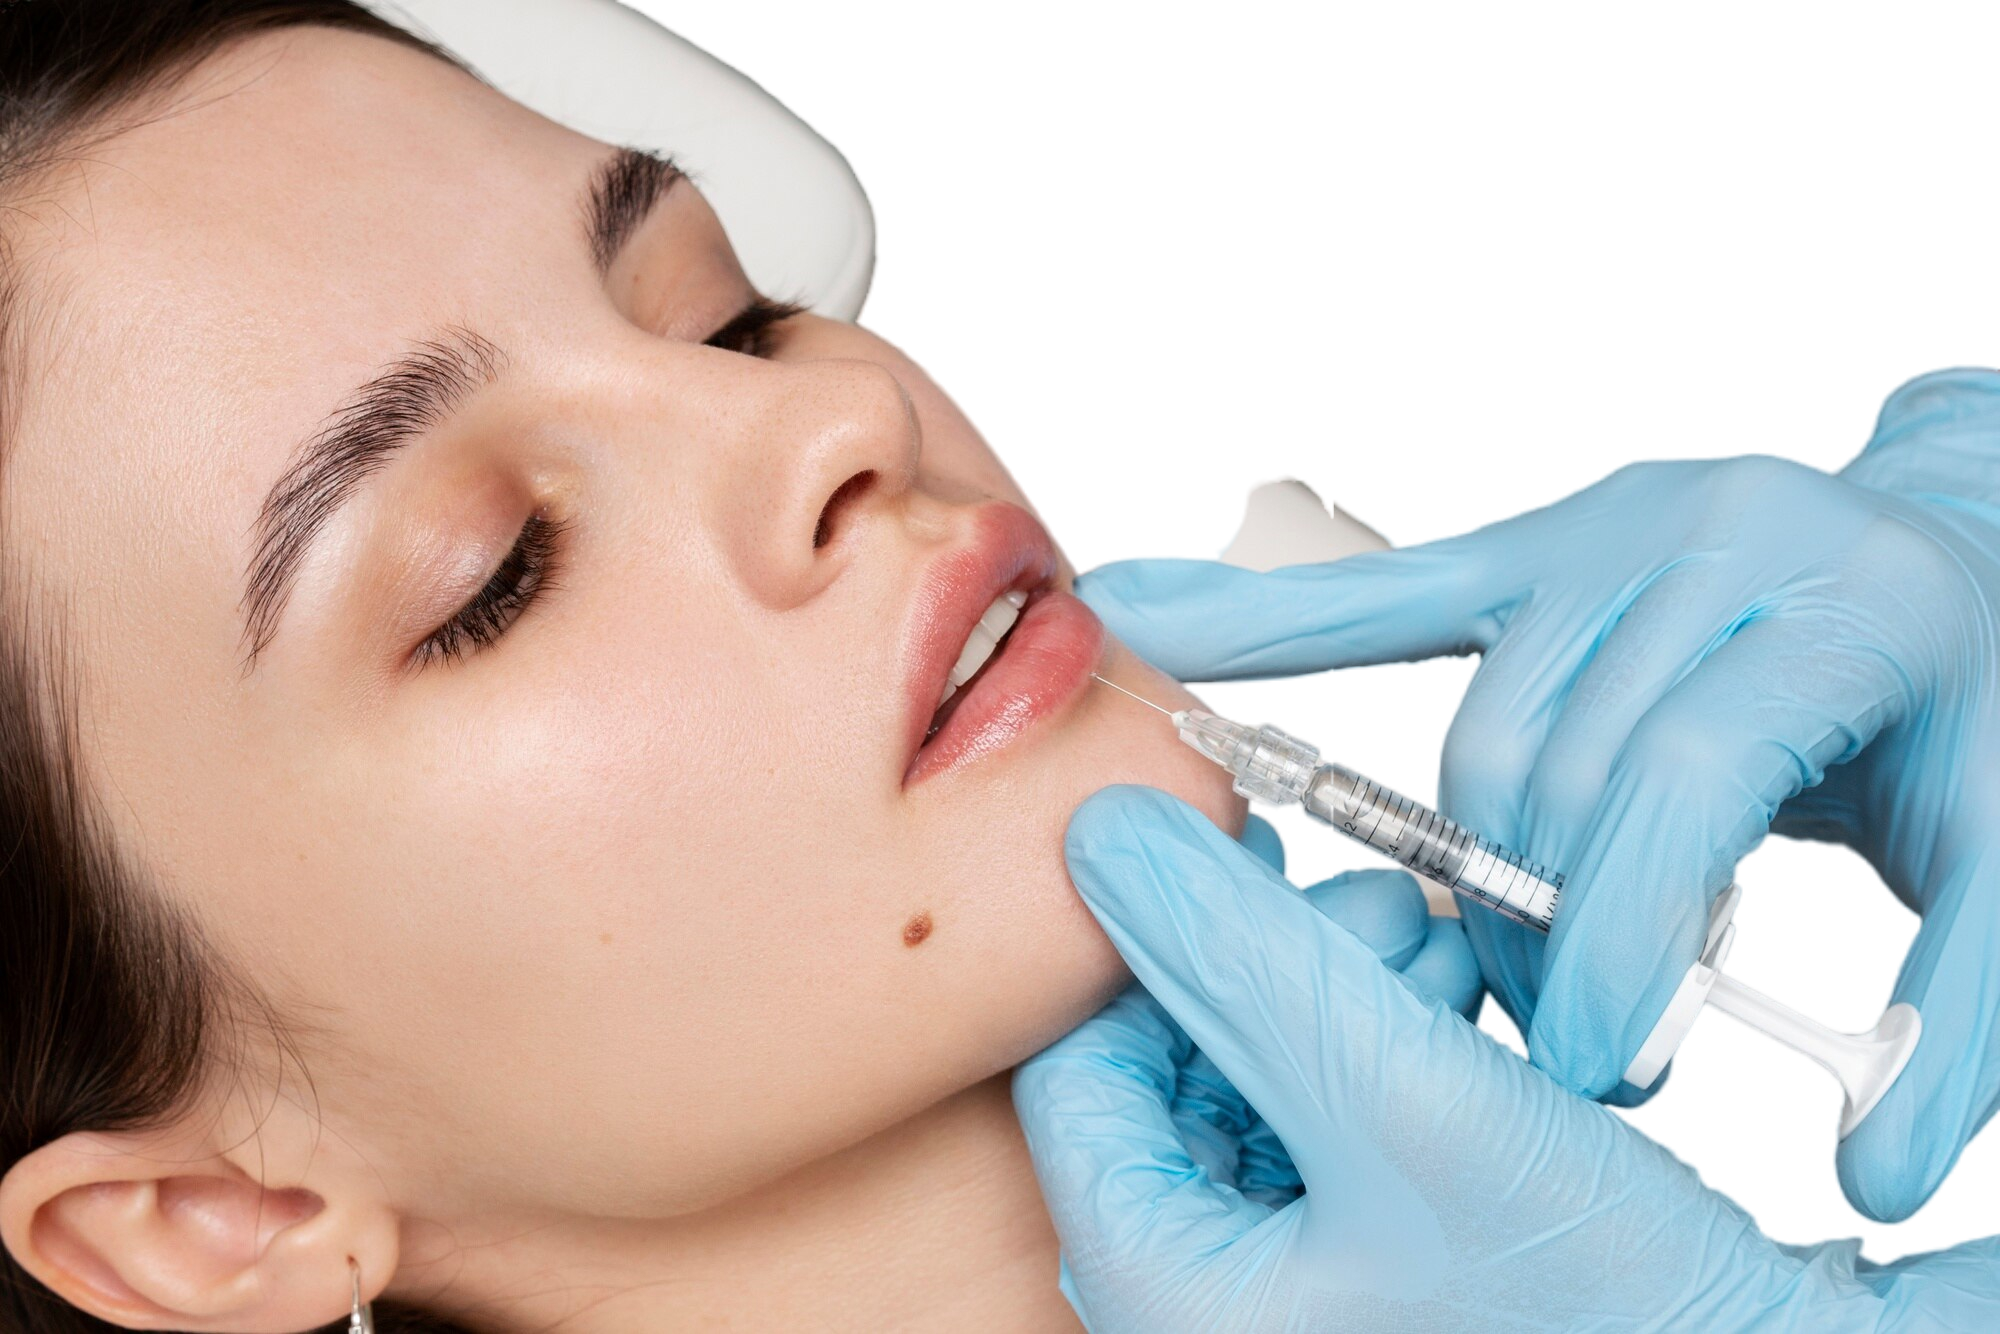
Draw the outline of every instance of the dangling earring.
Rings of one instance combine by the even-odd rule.
[[[372,1313],[372,1305],[363,1301],[361,1293],[361,1277],[358,1263],[353,1257],[348,1256],[352,1279],[352,1310],[350,1319],[349,1334],[376,1334]]]

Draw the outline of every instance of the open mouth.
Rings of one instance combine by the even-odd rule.
[[[1011,633],[1030,597],[1027,592],[1011,590],[992,602],[975,627],[948,676],[944,694],[926,732],[927,741],[939,732],[962,696],[969,695],[973,684],[983,674]]]
[[[998,750],[1063,707],[1082,690],[1103,652],[1105,639],[1101,623],[1077,598],[1057,588],[1057,561],[1052,543],[1038,521],[1017,506],[995,503],[980,511],[971,544],[939,562],[918,599],[917,651],[909,682],[911,715],[910,758],[903,780],[906,786]]]
[[[1082,693],[1104,652],[1105,632],[1094,614],[1074,596],[1050,588],[1033,592],[981,662],[976,639],[967,646],[970,674],[939,706],[908,771],[907,783],[962,765],[1003,748]]]

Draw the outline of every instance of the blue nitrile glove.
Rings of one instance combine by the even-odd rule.
[[[1416,879],[1405,872],[1369,869],[1337,875],[1300,892],[1323,917],[1350,932],[1421,997],[1440,1000],[1467,1018],[1475,1017],[1484,989],[1459,919],[1433,916]],[[1171,1114],[1191,1157],[1214,1176],[1231,1181],[1247,1197],[1279,1207],[1295,1198],[1301,1186],[1297,1171],[1274,1133],[1242,1100],[1212,1063],[1198,1051],[1189,1051],[1180,1067],[1180,1080]],[[1247,820],[1240,842],[1278,875],[1285,870],[1284,847],[1270,823],[1253,814]]]
[[[1809,1329],[1813,1331],[1994,1328],[2000,1320],[2000,1238],[1879,1267],[1859,1259],[1856,1242],[1790,1248],[1765,1239],[1745,1213],[1605,1108],[1572,1095],[1382,966],[1371,948],[1326,918],[1192,808],[1154,789],[1120,787],[1093,796],[1071,820],[1066,850],[1077,887],[1141,983],[1016,1072],[1015,1102],[1063,1248],[1062,1289],[1092,1334],[1270,1330]],[[1245,1140],[1242,1127],[1262,1125],[1264,1141]]]
[[[1840,479],[1773,458],[1635,465],[1558,504],[1449,540],[1261,574],[1201,561],[1127,562],[1087,574],[1077,587],[1115,633],[1142,655],[1183,679],[1271,676],[1477,650],[1485,655],[1447,738],[1440,789],[1445,813],[1568,875],[1545,962],[1542,938],[1484,912],[1468,911],[1467,929],[1489,986],[1524,1030],[1535,1063],[1586,1095],[1631,1097],[1619,1079],[1699,951],[1711,903],[1767,831],[1841,841],[1859,850],[1924,921],[1893,992],[1922,1010],[1924,1029],[1908,1068],[1838,1152],[1845,1194],[1870,1217],[1899,1220],[1928,1198],[2000,1100],[2000,733],[1994,704],[2000,652],[2000,375],[1959,372],[1915,382],[1890,399],[1870,449]],[[1957,470],[1966,493],[1939,493]]]
[[[1485,989],[1460,918],[1431,915],[1422,889],[1409,873],[1372,868],[1343,873],[1307,887],[1301,893],[1325,916],[1367,944],[1381,960],[1423,996],[1441,1000],[1468,1019],[1475,1018]],[[1277,831],[1263,817],[1248,815],[1240,842],[1280,876],[1285,870],[1285,853]]]

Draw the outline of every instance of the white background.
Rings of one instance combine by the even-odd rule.
[[[1883,396],[1908,377],[1944,365],[1993,364],[1999,327],[2000,24],[1975,7],[1777,5],[1573,6],[1017,3],[634,0],[644,10],[764,84],[847,154],[875,204],[881,258],[864,321],[916,354],[994,442],[1080,567],[1134,555],[1213,555],[1231,534],[1251,484],[1296,474],[1403,545],[1445,535],[1551,501],[1634,459],[1767,452],[1834,469],[1859,450]],[[1877,1259],[2000,1231],[2000,1131],[1975,1145],[1933,1202],[1902,1226],[1872,1224],[1845,1206],[1831,1168],[1839,1096],[1830,1078],[1717,1015],[1698,1024],[1661,1097],[1631,1116],[1788,1242],[1859,1234]],[[1865,1029],[1884,1003],[1915,920],[1845,851],[1773,841],[1748,861],[1732,973],[1842,1028]],[[1380,780],[1433,800],[1440,740],[1474,663],[1464,660],[1206,691],[1224,712],[1284,724]],[[1322,831],[1283,823],[1298,879],[1366,862]],[[1490,1002],[1483,1026],[1518,1041]]]

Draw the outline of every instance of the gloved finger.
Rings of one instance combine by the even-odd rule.
[[[1333,1111],[1343,1100],[1336,1088],[1387,1059],[1387,1040],[1365,1023],[1344,1027],[1343,1012],[1351,1006],[1415,1037],[1447,1013],[1422,1001],[1378,961],[1371,949],[1332,922],[1190,806],[1153,788],[1111,787],[1092,796],[1073,815],[1065,842],[1069,868],[1078,890],[1136,976],[1289,1148],[1308,1191],[1341,1186],[1332,1176],[1315,1181],[1314,1165],[1344,1133]],[[1373,1243],[1358,1234],[1351,1243],[1364,1255]]]
[[[1856,489],[1805,468],[1766,459],[1751,459],[1712,475],[1732,500],[1713,521],[1726,526],[1692,551],[1680,552],[1604,612],[1606,630],[1566,691],[1525,784],[1520,851],[1558,869],[1573,866],[1602,802],[1612,765],[1640,721],[1687,675],[1752,623],[1759,627],[1753,641],[1775,657],[1754,667],[1762,680],[1793,689],[1826,672],[1827,636],[1851,630],[1852,619],[1828,616],[1829,574],[1807,557],[1798,525],[1772,521],[1773,496],[1828,495],[1834,502],[1815,504],[1809,541],[1844,550],[1857,546],[1879,518],[1875,507],[1851,502]],[[1751,669],[1739,644],[1735,671]]]
[[[1059,1249],[1058,1288],[1073,1312],[1077,1314],[1079,1319],[1084,1319],[1084,1312],[1090,1309],[1070,1261],[1067,1248]],[[1086,1334],[1096,1334],[1086,1322]]]
[[[1253,813],[1248,815],[1239,842],[1266,863],[1275,872],[1282,875],[1285,869],[1286,859],[1283,843],[1276,829],[1265,819]]]
[[[1248,1199],[1276,1211],[1297,1199],[1302,1187],[1289,1154],[1266,1125],[1234,1089],[1209,1058],[1197,1048],[1183,1065],[1173,1113],[1188,1141],[1193,1157],[1217,1180],[1234,1187]],[[1253,813],[1248,815],[1239,842],[1279,875],[1285,870],[1285,854],[1281,838],[1269,821]]]
[[[1243,1104],[1249,1123],[1236,1133],[1232,1176],[1226,1179],[1249,1199],[1277,1210],[1297,1198],[1300,1186],[1289,1156],[1255,1114]],[[1281,837],[1270,822],[1253,813],[1248,815],[1239,842],[1281,876],[1285,868],[1285,853]],[[1212,1071],[1214,1079],[1226,1086],[1226,1082],[1205,1055],[1196,1050],[1188,1068],[1200,1067],[1204,1078]]]
[[[1480,835],[1517,850],[1521,849],[1523,804],[1527,780],[1561,702],[1562,692],[1578,671],[1594,633],[1583,633],[1567,620],[1561,603],[1532,597],[1510,617],[1501,639],[1486,652],[1445,737],[1439,786],[1441,812]],[[1538,993],[1545,937],[1494,913],[1473,909],[1466,913],[1464,932],[1487,985],[1519,1028],[1526,1032]]]
[[[1993,1327],[1996,1306],[2000,1306],[2000,1235],[1966,1242],[1947,1250],[1907,1256],[1888,1263],[1872,1262],[1856,1255],[1853,1262],[1855,1276],[1882,1297],[1885,1310],[1908,1317],[1900,1324],[1885,1327],[1973,1330]]]
[[[1478,965],[1458,918],[1431,916],[1424,892],[1414,877],[1403,871],[1371,869],[1343,873],[1305,889],[1304,894],[1324,915],[1373,949],[1385,965],[1397,971],[1421,996],[1440,999],[1468,1018],[1476,1011],[1483,989]]]
[[[1885,401],[1863,452],[1838,472],[1841,478],[1881,491],[1902,496],[1941,496],[1990,504],[2000,495],[2000,472],[1993,467],[1991,442],[2000,426],[2000,372],[1970,367],[1941,370],[1920,375],[1900,386]]]
[[[1636,724],[1613,763],[1602,800],[1569,875],[1550,939],[1541,995],[1529,1033],[1530,1057],[1563,1084],[1590,1097],[1615,1087],[1701,948],[1713,899],[1730,883],[1735,866],[1764,836],[1780,804],[1821,777],[1828,766],[1854,756],[1899,712],[1903,680],[1887,657],[1841,640],[1836,617],[1754,621],[1714,651]],[[1800,674],[1797,641],[1810,635],[1826,648],[1826,670]]]
[[[1372,948],[1385,965],[1400,972],[1416,959],[1429,935],[1428,903],[1414,877],[1405,872],[1382,869],[1366,869],[1342,873],[1304,889],[1303,894],[1318,910]]]
[[[1573,864],[1601,802],[1612,764],[1639,721],[1698,663],[1733,634],[1746,610],[1766,595],[1770,578],[1762,561],[1743,561],[1733,552],[1687,555],[1666,566],[1619,605],[1604,609],[1608,628],[1560,698],[1522,788],[1521,852],[1555,868]]]
[[[1493,995],[1518,1030],[1525,1034],[1530,1026],[1539,991],[1546,936],[1483,909],[1468,906],[1460,920],[1463,936],[1479,973],[1483,990]]]
[[[1293,1328],[1309,1308],[1343,1326],[1357,1313],[1428,1314],[1459,1327],[1487,1312],[1451,1304],[1447,1286],[1488,1261],[1505,1272],[1509,1317],[1519,1324],[1719,1327],[1723,1303],[1743,1311],[1742,1281],[1761,1282],[1769,1263],[1747,1275],[1733,1259],[1752,1230],[1746,1215],[1702,1187],[1692,1171],[1603,1109],[1570,1095],[1440,1004],[1420,1001],[1365,945],[1321,915],[1190,806],[1151,788],[1110,788],[1089,799],[1072,819],[1067,842],[1070,870],[1082,896],[1139,979],[1290,1148],[1306,1190],[1300,1205],[1268,1217],[1269,1237],[1310,1246],[1315,1301],[1291,1307]],[[1633,1281],[1666,1272],[1673,1297]],[[1764,1286],[1777,1293],[1798,1278],[1788,1270]],[[1216,1286],[1239,1292],[1236,1272]]]
[[[1762,595],[1789,543],[1769,539],[1770,550],[1732,550],[1728,561],[1706,553],[1678,558],[1598,612],[1609,632],[1581,637],[1592,649],[1581,661],[1553,664],[1564,687],[1545,699],[1552,716],[1542,719],[1540,746],[1517,789],[1515,832],[1498,836],[1531,860],[1557,871],[1576,865],[1592,822],[1602,804],[1612,764],[1639,720],[1736,627],[1744,609]],[[1546,939],[1476,911],[1470,927],[1476,944],[1491,936],[1507,936],[1515,946],[1486,968],[1494,990],[1522,1032],[1531,1032],[1546,955]],[[1612,1106],[1637,1107],[1663,1090],[1669,1070],[1643,1089],[1621,1079],[1600,1097]]]
[[[1672,1075],[1673,1063],[1670,1058],[1651,1084],[1642,1088],[1622,1079],[1609,1091],[1598,1099],[1607,1106],[1622,1108],[1630,1108],[1642,1105],[1661,1092]]]
[[[1430,916],[1426,941],[1413,960],[1400,971],[1403,978],[1420,996],[1438,999],[1468,1019],[1475,1019],[1484,991],[1483,978],[1460,918]]]
[[[1519,610],[1483,661],[1446,738],[1441,796],[1446,815],[1558,872],[1573,865],[1602,798],[1611,763],[1638,720],[1735,626],[1743,612],[1773,581],[1792,544],[1757,532],[1723,558],[1710,554],[1682,555],[1579,596],[1568,570]],[[1471,913],[1467,930],[1491,989],[1520,1029],[1530,1028],[1540,988],[1546,940],[1538,934],[1491,914]]]
[[[1871,1112],[1837,1147],[1837,1168],[1843,1191],[1853,1206],[1871,1218],[1893,1222],[1907,1218],[1935,1192],[2000,1098],[2000,1035],[1995,1032],[1995,987],[2000,981],[2000,961],[1993,953],[2000,931],[2000,909],[1992,894],[2000,879],[2000,853],[1988,852],[1948,871],[1961,884],[1930,886],[1932,910],[1925,915],[1894,990],[1894,1001],[1914,1004],[1921,1015],[1921,1035],[1905,1069]],[[1991,849],[1990,831],[1981,831],[1971,846]]]
[[[1144,991],[1131,987],[1092,1019],[1016,1069],[1012,1094],[1039,1182],[1066,1253],[1073,1258],[1116,1254],[1127,1264],[1146,1249],[1131,1236],[1135,1221],[1172,1239],[1175,1252],[1222,1248],[1270,1214],[1199,1170],[1170,1111],[1180,1069],[1191,1053],[1188,1038]]]
[[[1856,637],[1854,608],[1867,605],[1875,587],[1855,587],[1821,552],[1862,552],[1882,528],[1879,503],[1861,499],[1866,493],[1805,466],[1771,458],[1749,456],[1702,472],[1703,521],[1696,534],[1676,540],[1654,567],[1602,610],[1604,633],[1569,688],[1527,785],[1525,823],[1530,855],[1563,866],[1574,860],[1615,758],[1638,722],[1698,665],[1750,624],[1759,627],[1759,643],[1778,658],[1763,668],[1762,678],[1782,687],[1823,671],[1830,640]],[[1809,633],[1773,633],[1772,622],[1810,622]]]
[[[1179,560],[1127,561],[1102,567],[1078,578],[1075,591],[1095,610],[1112,634],[1148,661],[1179,679],[1196,681],[1300,674],[1345,666],[1410,660],[1475,651],[1490,644],[1522,579],[1496,526],[1467,535],[1399,550],[1361,553],[1335,561],[1258,573],[1214,562]]]

